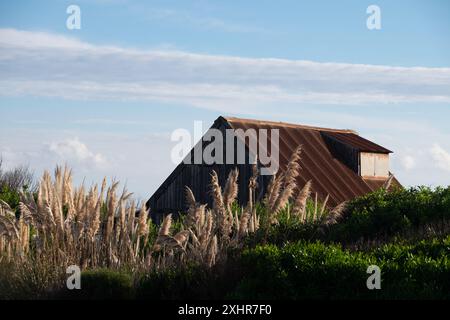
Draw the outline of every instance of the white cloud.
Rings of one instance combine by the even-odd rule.
[[[299,60],[248,58],[190,53],[177,51],[143,50],[89,44],[72,38],[40,32],[21,31],[13,29],[0,29],[0,96],[23,95],[60,97],[79,100],[132,100],[181,103],[192,106],[237,113],[254,113],[273,110],[274,106],[286,105],[315,104],[363,105],[377,103],[400,103],[435,102],[450,103],[450,68],[399,67],[338,63],[323,63]]]
[[[92,164],[98,167],[106,166],[107,162],[103,155],[99,153],[95,153],[91,151],[88,147],[77,138],[73,138],[62,141],[57,142],[53,142],[48,146],[48,150],[59,156],[62,161],[70,162],[75,161],[81,163]]]
[[[74,135],[60,131],[36,131],[26,128],[19,128],[7,137],[0,135],[0,156],[4,161],[4,168],[12,168],[19,165],[28,165],[36,172],[36,177],[40,177],[45,170],[53,170],[55,166],[67,164],[74,171],[74,184],[79,185],[84,181],[86,185],[93,183],[101,183],[103,177],[107,177],[109,181],[114,178],[129,189],[138,198],[147,200],[177,165],[172,163],[170,157],[170,151],[174,144],[170,139],[170,133],[141,134],[135,133],[106,133],[98,132],[92,133],[85,130],[78,132],[78,137],[73,139]],[[59,140],[48,143],[42,141],[52,141],[56,135],[62,136]]]
[[[401,163],[404,169],[408,171],[413,169],[416,165],[416,159],[409,155],[405,155],[401,160]]]
[[[450,172],[450,153],[443,149],[439,144],[435,143],[430,150],[431,154],[432,157],[435,162],[436,166],[442,170]]]

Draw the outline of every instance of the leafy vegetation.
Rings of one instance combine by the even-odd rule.
[[[2,161],[0,158],[0,200],[5,202],[14,210],[18,209],[19,204],[21,200],[21,192],[27,192],[31,193],[35,192],[37,187],[35,182],[34,175],[29,169],[30,168],[22,166],[9,170],[4,170]]]
[[[82,282],[82,290],[70,290],[64,289],[55,297],[62,299],[80,299],[84,300],[109,299],[117,300],[122,299],[131,299],[134,297],[133,284],[131,275],[126,272],[119,272],[106,269],[100,269],[96,270],[90,270],[83,272],[81,276]]]
[[[407,189],[395,189],[388,192],[382,189],[357,199],[350,203],[345,219],[338,225],[334,226],[333,231],[330,237],[335,240],[342,241],[347,241],[356,240],[359,238],[371,238],[396,235],[404,233],[411,229],[415,230],[424,225],[444,222],[450,220],[450,187],[433,189],[425,187],[418,187]]]
[[[270,243],[281,245],[290,241],[305,240],[313,241],[318,240],[326,242],[337,242],[350,246],[362,243],[377,245],[402,239],[419,240],[423,238],[448,235],[450,231],[450,187],[433,189],[426,187],[417,187],[406,189],[396,189],[388,191],[381,189],[354,200],[348,203],[339,223],[331,225],[326,228],[317,223],[303,223],[295,219],[281,218],[279,224],[270,229],[267,239]],[[265,235],[257,232],[250,241],[255,245],[261,242]]]
[[[244,251],[242,258],[242,264],[244,269],[242,279],[232,296],[236,298],[255,299],[372,299],[376,298],[391,299],[450,299],[450,236],[443,240],[433,240],[423,241],[415,245],[408,245],[390,244],[368,252],[344,250],[340,245],[317,242],[312,243],[303,241],[292,243],[282,247],[271,245],[260,246]],[[382,290],[368,290],[366,286],[367,268],[371,265],[378,265],[382,271]]]

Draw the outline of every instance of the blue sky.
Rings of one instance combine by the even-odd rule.
[[[78,180],[98,181],[104,175],[117,177],[140,197],[147,198],[175,166],[170,160],[170,133],[177,128],[193,129],[193,120],[203,120],[208,127],[220,114],[353,129],[394,151],[391,169],[405,185],[446,185],[450,183],[450,66],[450,2],[441,1],[161,1],[98,0],[94,1],[17,1],[0,3],[0,152],[6,165],[30,164],[40,174],[43,169],[66,162],[73,166]],[[81,8],[81,30],[70,30],[66,28],[67,8],[72,3]],[[368,30],[366,8],[373,3],[381,8],[381,30]]]

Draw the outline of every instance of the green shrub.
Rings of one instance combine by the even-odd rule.
[[[343,221],[332,228],[330,236],[331,240],[346,241],[352,241],[362,238],[371,238],[394,235],[413,228],[417,228],[423,225],[444,220],[450,220],[450,187],[433,189],[425,187],[418,187],[407,189],[398,189],[388,192],[381,189],[377,191],[356,199],[350,203],[347,212],[346,217]]]
[[[291,297],[293,289],[288,281],[287,276],[282,264],[280,251],[275,245],[268,245],[266,246],[259,246],[254,249],[245,251],[241,262],[244,276],[239,285],[238,289],[233,292],[230,297],[234,299],[282,299]]]
[[[312,223],[302,224],[296,219],[279,219],[279,224],[270,228],[267,234],[262,230],[254,235],[249,243],[253,245],[260,243],[263,239],[278,245],[299,240],[319,240],[327,242],[337,242],[345,244],[351,244],[361,239],[387,242],[396,237],[411,237],[415,239],[419,239],[424,236],[419,230],[427,225],[446,226],[441,234],[449,234],[448,225],[450,221],[450,187],[432,189],[425,187],[398,189],[388,192],[381,189],[377,191],[356,199],[350,202],[342,219],[336,224],[324,230],[320,227],[319,223]],[[447,224],[442,224],[445,220]]]
[[[197,268],[182,268],[184,269],[162,271],[160,272],[153,272],[145,276],[138,284],[136,292],[137,299],[161,300],[159,299],[172,300],[176,300],[187,299],[195,297],[197,298],[208,297],[198,289],[205,287],[203,282],[206,274]]]
[[[128,273],[114,271],[107,269],[100,269],[96,270],[93,270],[82,272],[81,277],[81,290],[73,290],[63,289],[57,298],[70,299],[95,300],[115,300],[130,299],[134,298],[132,277]]]
[[[260,246],[245,251],[242,257],[243,277],[231,297],[239,299],[439,299],[450,298],[450,262],[449,258],[450,238],[441,240],[424,241],[416,245],[401,245],[391,244],[367,253],[344,250],[338,245],[319,243],[309,243],[301,241],[281,247],[272,245]],[[381,268],[382,290],[367,290],[366,281],[369,276],[366,272],[369,265],[376,265]]]
[[[305,299],[328,298],[352,298],[356,291],[360,291],[365,288],[366,267],[359,255],[347,252],[334,245],[326,246],[320,243],[311,243],[299,242],[294,244],[290,244],[280,248],[273,245],[261,246],[244,252],[243,257],[244,278],[235,291],[232,297],[242,299]]]
[[[235,260],[231,258],[227,261],[226,265],[214,267],[211,270],[201,266],[191,266],[169,270],[148,273],[137,282],[136,293],[136,299],[167,300],[187,300],[185,299],[208,300],[223,299],[228,293],[234,289],[240,278],[241,273]]]
[[[17,191],[10,189],[7,185],[3,185],[0,189],[0,200],[4,201],[5,202],[13,209],[17,209],[20,201],[20,195]]]

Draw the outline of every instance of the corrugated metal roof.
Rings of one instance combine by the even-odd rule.
[[[302,156],[301,165],[302,169],[298,181],[301,186],[305,184],[308,180],[312,180],[313,184],[313,192],[317,192],[319,197],[322,199],[328,194],[330,197],[330,204],[335,205],[342,202],[365,194],[375,190],[384,184],[385,179],[379,179],[367,181],[360,176],[332,155],[322,135],[324,133],[334,135],[338,140],[362,151],[377,150],[372,152],[378,152],[389,153],[390,151],[357,135],[354,130],[341,130],[315,127],[277,122],[255,120],[235,118],[222,118],[234,129],[279,129],[280,144],[279,147],[279,155],[280,169],[284,171],[291,155],[298,145],[302,145]]]
[[[386,181],[386,179],[363,177],[364,181],[374,190],[381,188],[385,183]],[[391,188],[393,186],[401,186],[401,185],[398,180],[394,177],[391,184]]]
[[[242,123],[246,123],[256,125],[261,127],[265,125],[274,126],[282,126],[288,128],[297,128],[315,130],[330,132],[343,133],[352,133],[357,134],[357,132],[353,130],[349,129],[341,129],[329,128],[313,126],[297,124],[288,123],[284,122],[279,122],[264,120],[246,119],[242,118],[230,117],[220,117],[215,121],[223,119],[228,122],[237,124]]]
[[[348,145],[361,152],[385,153],[393,153],[389,150],[362,137],[358,135],[353,133],[331,132],[327,131],[323,131],[323,133],[330,137],[334,138],[347,145]]]

